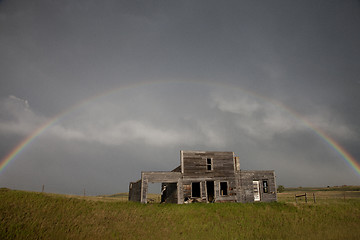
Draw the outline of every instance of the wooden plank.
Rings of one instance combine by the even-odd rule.
[[[142,178],[147,180],[149,182],[156,182],[165,183],[178,182],[182,175],[180,172],[142,172]]]

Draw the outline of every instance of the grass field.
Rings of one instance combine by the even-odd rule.
[[[0,189],[0,239],[360,239],[360,192],[350,188],[338,190],[324,191],[326,189],[290,189],[278,195],[278,203],[257,203],[245,204],[235,203],[178,205],[174,204],[145,204],[126,202],[126,194],[116,194],[111,196],[87,197],[40,193],[20,191],[5,189]],[[316,203],[312,202],[310,196],[306,204],[303,199],[296,204],[294,194],[305,192],[312,196],[315,192]]]

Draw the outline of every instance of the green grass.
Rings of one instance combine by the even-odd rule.
[[[178,205],[174,204],[143,204],[115,200],[120,196],[87,197],[59,195],[0,189],[0,239],[359,239],[360,233],[360,198],[355,197],[347,199],[339,198],[332,198],[324,199],[315,204],[296,203],[288,196],[293,196],[293,192],[286,192],[279,195],[279,202],[243,204],[237,203],[199,204]]]

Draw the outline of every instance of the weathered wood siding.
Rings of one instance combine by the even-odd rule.
[[[277,201],[276,188],[276,183],[275,172],[272,170],[265,171],[257,170],[259,171],[254,171],[254,180],[259,180],[261,184],[260,185],[260,197],[262,202],[268,202]],[[264,193],[263,182],[263,181],[267,181],[268,185],[268,193]]]
[[[199,182],[200,182],[200,197],[196,197],[196,199],[197,202],[206,202],[206,190],[205,181],[204,183],[203,179],[191,179],[183,178],[183,194],[182,196],[183,200],[187,199],[191,199],[191,198],[195,199],[195,198],[192,197],[192,183]]]
[[[191,198],[191,182],[200,182],[201,186],[201,197],[196,201],[207,202],[207,194],[206,181],[214,181],[214,192],[215,202],[236,201],[236,185],[234,164],[234,153],[232,152],[197,151],[182,151],[180,155],[181,157],[181,163],[183,174],[183,199]],[[228,194],[223,196],[220,194],[220,182],[227,182],[228,188]],[[212,165],[212,169],[208,171],[207,159],[211,159]]]
[[[246,171],[242,170],[237,173],[236,172],[237,192],[237,202],[241,202],[244,203],[248,202],[252,202],[254,201],[253,182],[253,171]]]
[[[183,181],[183,198],[186,199],[191,199],[192,197],[192,187],[191,183],[196,182],[200,182],[200,184],[201,194],[199,198],[195,198],[197,202],[208,202],[207,197],[208,195],[206,186],[207,182],[211,182],[210,181],[214,182],[214,198],[215,202],[236,202],[236,181],[235,177],[210,178],[185,178],[184,176]],[[227,195],[221,195],[220,188],[220,183],[223,182],[227,182],[228,186],[227,192],[228,191]]]
[[[234,152],[221,152],[199,151],[183,151],[182,158],[183,171],[184,177],[201,177],[199,176],[208,177],[224,177],[234,175]],[[207,170],[207,158],[211,158],[213,163],[213,170]]]
[[[129,194],[128,199],[129,201],[140,202],[141,200],[141,180],[136,181],[138,182],[131,182],[129,185]]]
[[[269,202],[277,200],[276,191],[276,185],[275,174],[273,170],[260,170],[256,171],[252,170],[242,170],[236,173],[237,183],[237,202],[253,202],[254,200],[253,181],[259,181],[260,199],[261,202]],[[268,193],[264,193],[263,185],[263,181],[267,181],[268,185]]]
[[[178,182],[178,181],[181,177],[181,173],[177,172],[162,171],[159,171],[155,172],[142,172],[142,178],[143,182],[145,180],[149,182],[156,183],[171,183]]]

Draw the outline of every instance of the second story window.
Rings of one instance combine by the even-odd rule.
[[[207,157],[206,162],[207,171],[212,171],[213,169],[213,162],[212,158],[208,158]]]

